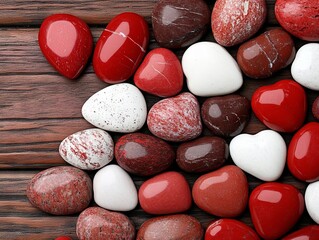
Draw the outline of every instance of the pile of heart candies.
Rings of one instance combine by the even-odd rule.
[[[266,19],[267,9],[265,0],[217,0],[211,11],[205,0],[192,1],[160,0],[155,4],[152,14],[152,28],[156,42],[160,47],[148,51],[150,33],[148,24],[140,15],[130,12],[121,13],[113,18],[102,33],[94,48],[93,67],[98,78],[107,83],[107,87],[94,94],[83,104],[82,116],[96,128],[86,129],[66,137],[60,145],[59,152],[62,158],[72,166],[60,166],[44,170],[33,177],[27,187],[27,195],[31,203],[43,211],[55,215],[67,215],[80,213],[76,227],[76,233],[79,239],[259,239],[319,239],[319,226],[314,224],[291,232],[304,211],[319,225],[319,122],[305,122],[307,111],[307,100],[305,88],[315,91],[319,91],[319,43],[310,43],[319,41],[319,17],[319,9],[317,0],[303,1],[301,5],[295,0],[277,0],[274,11],[281,28],[274,28],[258,34]],[[93,39],[89,28],[80,18],[67,14],[55,14],[46,18],[40,27],[39,36],[40,49],[48,61],[60,74],[70,79],[76,79],[86,66],[93,51]],[[265,80],[287,66],[291,67],[292,79],[283,79],[255,90],[250,100],[236,93],[243,86],[243,74],[249,78]],[[194,202],[199,209],[218,218],[204,230],[200,222],[186,213]],[[135,209],[138,204],[144,212],[154,216],[142,224],[137,233],[132,222],[123,212]],[[294,179],[308,183],[304,196],[294,185],[276,182],[282,175],[286,165]],[[257,118],[268,128],[254,135],[242,133],[249,122],[251,109]],[[175,164],[185,172],[199,176],[191,188],[184,175],[180,171],[168,170]],[[248,205],[253,228],[235,219],[245,212]],[[162,98],[148,109],[142,92]],[[246,175],[264,181],[250,192]],[[309,41],[296,51],[292,37]],[[319,119],[319,100],[315,99],[312,108],[314,118]],[[199,41],[207,32],[209,24],[212,31],[213,41]],[[130,175],[138,176],[144,180],[138,191]],[[227,47],[239,46],[235,60],[228,52]],[[294,133],[292,138],[287,144],[281,133]],[[184,51],[181,62],[174,52],[180,49]],[[114,143],[111,136],[119,132],[122,136]],[[92,181],[85,171],[96,172]],[[224,165],[230,154],[233,164]],[[139,133],[146,121],[147,129]],[[72,239],[65,235],[55,239]],[[122,83],[132,78],[134,83]],[[117,164],[109,164],[115,158]],[[203,133],[203,125],[208,133]]]

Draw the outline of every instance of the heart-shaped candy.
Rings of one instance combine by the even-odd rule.
[[[181,91],[183,84],[183,73],[180,61],[175,54],[171,51],[167,49],[163,48],[157,48],[152,50],[147,54],[142,63],[139,67],[134,76],[134,82],[136,86],[142,90],[151,94],[156,95],[162,97],[168,97],[173,96],[177,94]]]
[[[319,142],[319,123],[315,122],[310,122],[305,125],[297,132],[295,134],[290,142],[288,149],[288,154],[287,159],[288,167],[290,171],[294,176],[300,180],[304,181],[311,182],[319,180],[319,154],[318,150]]]
[[[305,202],[307,210],[311,218],[318,224],[319,224],[319,181],[311,183],[307,186],[305,194]]]
[[[137,191],[133,181],[127,172],[117,165],[108,165],[98,171],[95,175],[93,180],[93,184],[94,200],[96,204],[103,208],[115,211],[128,211],[132,210],[137,206],[138,200]]]
[[[319,225],[312,225],[305,227],[298,230],[282,238],[282,240],[318,240],[319,232]]]
[[[235,217],[240,215],[245,209],[247,204],[248,198],[248,183],[245,175],[243,171],[238,167],[233,165],[229,165],[221,168],[215,171],[205,174],[198,178],[195,182],[192,189],[192,193],[195,204],[201,209],[213,215],[224,217]]]
[[[287,151],[285,142],[281,135],[276,132],[272,130],[264,130],[254,135],[246,134],[241,134],[232,139],[230,143],[230,154],[235,164],[243,170],[248,173],[264,181],[274,181],[278,179],[281,175],[285,166],[286,158]]]
[[[318,91],[319,89],[319,43],[311,43],[303,45],[298,51],[295,58],[292,64],[291,69],[291,74],[294,80],[303,86],[312,90]]]
[[[165,172],[147,180],[141,186],[138,193],[139,201],[142,209],[146,212],[152,214],[166,214],[177,213],[186,211],[190,208],[192,201],[191,193],[190,188],[187,181],[183,175],[177,172]]]
[[[93,39],[89,28],[85,22],[74,16],[67,14],[55,14],[46,18],[41,25],[38,36],[39,44],[41,51],[51,65],[61,74],[70,79],[74,79],[77,78],[84,68],[92,52],[93,46]]]
[[[93,95],[86,101],[82,107],[82,114],[85,119],[93,125],[104,130],[115,132],[122,132],[124,133],[137,131],[143,126],[146,120],[147,112],[147,106],[143,95],[138,88],[131,84],[125,83],[118,84],[109,86],[101,90]]]
[[[113,18],[102,33],[95,47],[93,58],[93,67],[96,74],[101,80],[110,83],[117,83],[125,81],[133,75],[141,62],[146,52],[149,40],[149,31],[147,23],[142,16],[131,12],[124,12]]]
[[[260,121],[261,121],[268,127],[276,131],[287,132],[292,132],[300,128],[304,121],[306,115],[307,107],[306,95],[304,89],[299,84],[292,80],[281,80],[272,85],[266,86],[261,87],[256,90],[253,95],[251,101],[253,111]]]
[[[148,114],[147,123],[149,130],[156,136],[165,140],[170,141],[177,141],[175,142],[190,140],[195,138],[201,134],[202,130],[202,125],[200,117],[200,109],[199,104],[196,98],[190,93],[185,92],[180,94],[175,97],[167,98],[160,101],[153,105]]]
[[[205,240],[227,239],[236,239],[255,240],[259,240],[259,238],[255,231],[251,228],[245,224],[239,221],[232,219],[220,219],[210,224],[206,230],[205,236]]]
[[[242,86],[243,80],[240,68],[237,63],[225,48],[213,42],[200,42],[190,46],[184,53],[182,60],[182,67],[187,80],[187,85],[190,92],[197,96],[205,97],[223,95],[234,92]]]
[[[296,223],[302,214],[304,209],[304,199],[302,194],[293,185],[273,182],[275,183],[265,183],[260,185],[253,190],[250,196],[249,203],[249,207],[252,221],[257,232],[263,239],[270,240],[278,239],[290,230]]]

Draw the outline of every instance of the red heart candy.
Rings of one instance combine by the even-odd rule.
[[[190,188],[187,181],[183,175],[177,172],[165,172],[147,180],[141,186],[138,193],[138,196],[141,207],[145,212],[152,214],[167,214],[183,212],[189,209],[191,205],[192,201]]]
[[[137,14],[129,12],[120,14],[113,18],[102,33],[95,47],[93,59],[93,67],[96,74],[100,79],[108,83],[117,83],[125,81],[133,75],[141,62],[146,52],[149,40],[149,31],[148,26],[143,17]]]
[[[288,235],[281,239],[284,240],[318,240],[319,236],[319,225],[312,225],[303,228]]]
[[[302,194],[294,186],[287,184],[272,182],[274,183],[265,183],[260,185],[253,190],[250,196],[249,205],[250,212],[253,224],[256,230],[261,237],[267,240],[278,239],[292,228],[296,223],[304,210],[304,199]]]
[[[134,81],[135,85],[145,92],[162,97],[168,97],[173,96],[177,94],[181,91],[183,84],[183,73],[180,61],[175,54],[171,51],[167,49],[163,48],[157,48],[150,51],[146,56],[144,60],[136,72],[134,76]]]
[[[41,25],[38,36],[39,44],[41,51],[51,65],[61,74],[70,79],[76,79],[85,67],[92,52],[93,44],[93,39],[90,30],[85,22],[74,16],[67,14],[55,14],[46,18]]]
[[[237,239],[254,240],[258,240],[260,239],[253,229],[241,222],[233,219],[222,219],[215,221],[209,225],[206,231],[205,236],[205,240],[226,239]]]
[[[254,93],[251,100],[252,106],[253,111],[260,121],[261,121],[268,127],[276,131],[285,132],[292,132],[300,128],[304,121],[306,114],[307,107],[306,96],[304,89],[296,82],[292,80],[281,80],[274,84],[268,86],[264,86],[257,89]]]
[[[300,130],[296,132],[291,141],[288,148],[288,154],[287,159],[288,167],[291,173],[297,178],[303,181],[311,182],[319,180],[319,153],[318,149],[319,143],[319,123],[315,122],[311,122],[303,126]]]

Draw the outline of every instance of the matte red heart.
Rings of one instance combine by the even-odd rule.
[[[74,16],[67,14],[55,14],[46,18],[41,25],[38,36],[39,45],[43,54],[51,65],[61,74],[70,79],[76,79],[83,70],[88,61],[89,57],[91,56],[93,45],[93,39],[90,30],[85,22]]]
[[[181,91],[183,84],[183,73],[180,61],[175,54],[171,51],[167,49],[163,48],[157,48],[152,50],[148,53],[140,66],[136,72],[134,76],[134,82],[136,86],[142,90],[151,94],[156,95],[162,97],[168,97],[173,96],[177,94]]]
[[[319,143],[319,123],[315,122],[311,122],[303,126],[300,130],[296,132],[291,141],[288,148],[288,154],[287,159],[288,167],[290,171],[294,176],[300,180],[304,181],[311,182],[319,180],[319,153],[318,149]]]
[[[319,234],[319,225],[311,225],[298,230],[282,238],[282,240],[318,240]]]
[[[319,30],[318,26],[319,22],[318,13],[318,0],[276,0],[275,5],[275,14],[276,18],[281,26],[287,31],[291,34],[301,39],[308,41],[319,41]]]
[[[191,205],[192,201],[190,188],[184,176],[177,172],[166,172],[149,179],[142,184],[139,190],[138,195],[139,201],[142,209],[146,212],[152,214],[167,214],[183,212],[189,209]]]
[[[212,172],[203,175],[196,180],[193,186],[192,193],[195,204],[201,209],[213,215],[224,217],[235,217],[240,215],[245,210],[248,200],[248,184],[247,179],[245,175],[241,169],[233,165],[229,165]]]
[[[278,239],[290,230],[296,223],[304,211],[304,199],[302,194],[293,185],[271,182],[273,183],[265,183],[260,185],[253,190],[250,196],[249,203],[249,207],[253,225],[258,233],[263,239],[270,240]]]
[[[198,101],[195,96],[188,92],[184,92],[174,97],[167,98],[160,101],[154,104],[149,111],[147,118],[147,125],[152,134],[158,137],[168,141],[173,141],[178,142],[185,141],[193,139],[197,137],[201,134],[202,130],[202,125],[200,115],[200,106]]]
[[[251,102],[253,111],[260,121],[261,121],[268,127],[276,131],[285,132],[293,132],[301,127],[305,119],[307,107],[306,95],[304,89],[296,82],[292,80],[281,80],[274,84],[258,88],[253,94]]]
[[[205,236],[205,240],[227,239],[237,239],[254,240],[258,240],[260,239],[254,230],[245,224],[239,221],[232,219],[221,219],[216,221],[215,221],[209,225],[206,231]]]
[[[117,83],[125,81],[133,75],[141,62],[146,52],[149,40],[149,31],[148,26],[143,17],[137,14],[129,12],[120,14],[113,18],[102,33],[96,45],[93,58],[93,67],[96,74],[100,79],[108,83]]]

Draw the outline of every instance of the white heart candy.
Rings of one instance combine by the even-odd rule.
[[[284,140],[281,135],[276,132],[272,130],[264,130],[254,135],[246,134],[241,134],[232,139],[229,146],[230,150],[230,154],[235,164],[243,170],[248,173],[264,181],[274,181],[278,179],[281,175],[284,169],[285,164],[286,160],[287,148]]]
[[[143,95],[138,88],[131,84],[125,83],[118,84],[109,86],[92,95],[84,104],[82,108],[82,114],[85,119],[92,124],[97,127],[108,131],[125,133],[137,131],[143,126],[146,120],[147,112],[147,108],[144,96]]]
[[[73,134],[64,139],[61,143],[59,147],[59,152],[61,156],[65,161],[74,166],[84,170],[95,170],[103,167],[113,160],[114,145],[113,141],[110,135],[106,132],[100,129],[94,128],[92,129],[87,129]]]
[[[291,68],[291,72],[293,79],[305,87],[314,90],[319,90],[319,43],[310,43],[304,45],[299,49],[293,62]]]
[[[93,184],[94,200],[97,205],[106,209],[116,211],[128,211],[133,210],[136,206],[138,202],[137,190],[130,176],[121,168],[117,165],[108,165],[98,171],[95,175],[93,180]]]
[[[182,58],[182,65],[184,73],[187,79],[187,84],[189,91],[198,96],[205,97],[215,96],[228,94],[234,92],[240,88],[243,83],[243,79],[240,68],[234,58],[229,54],[225,48],[213,42],[199,42],[189,47],[185,52]]]
[[[306,187],[305,198],[305,202],[306,208],[311,218],[318,224],[319,224],[319,181],[309,184],[307,188]]]

